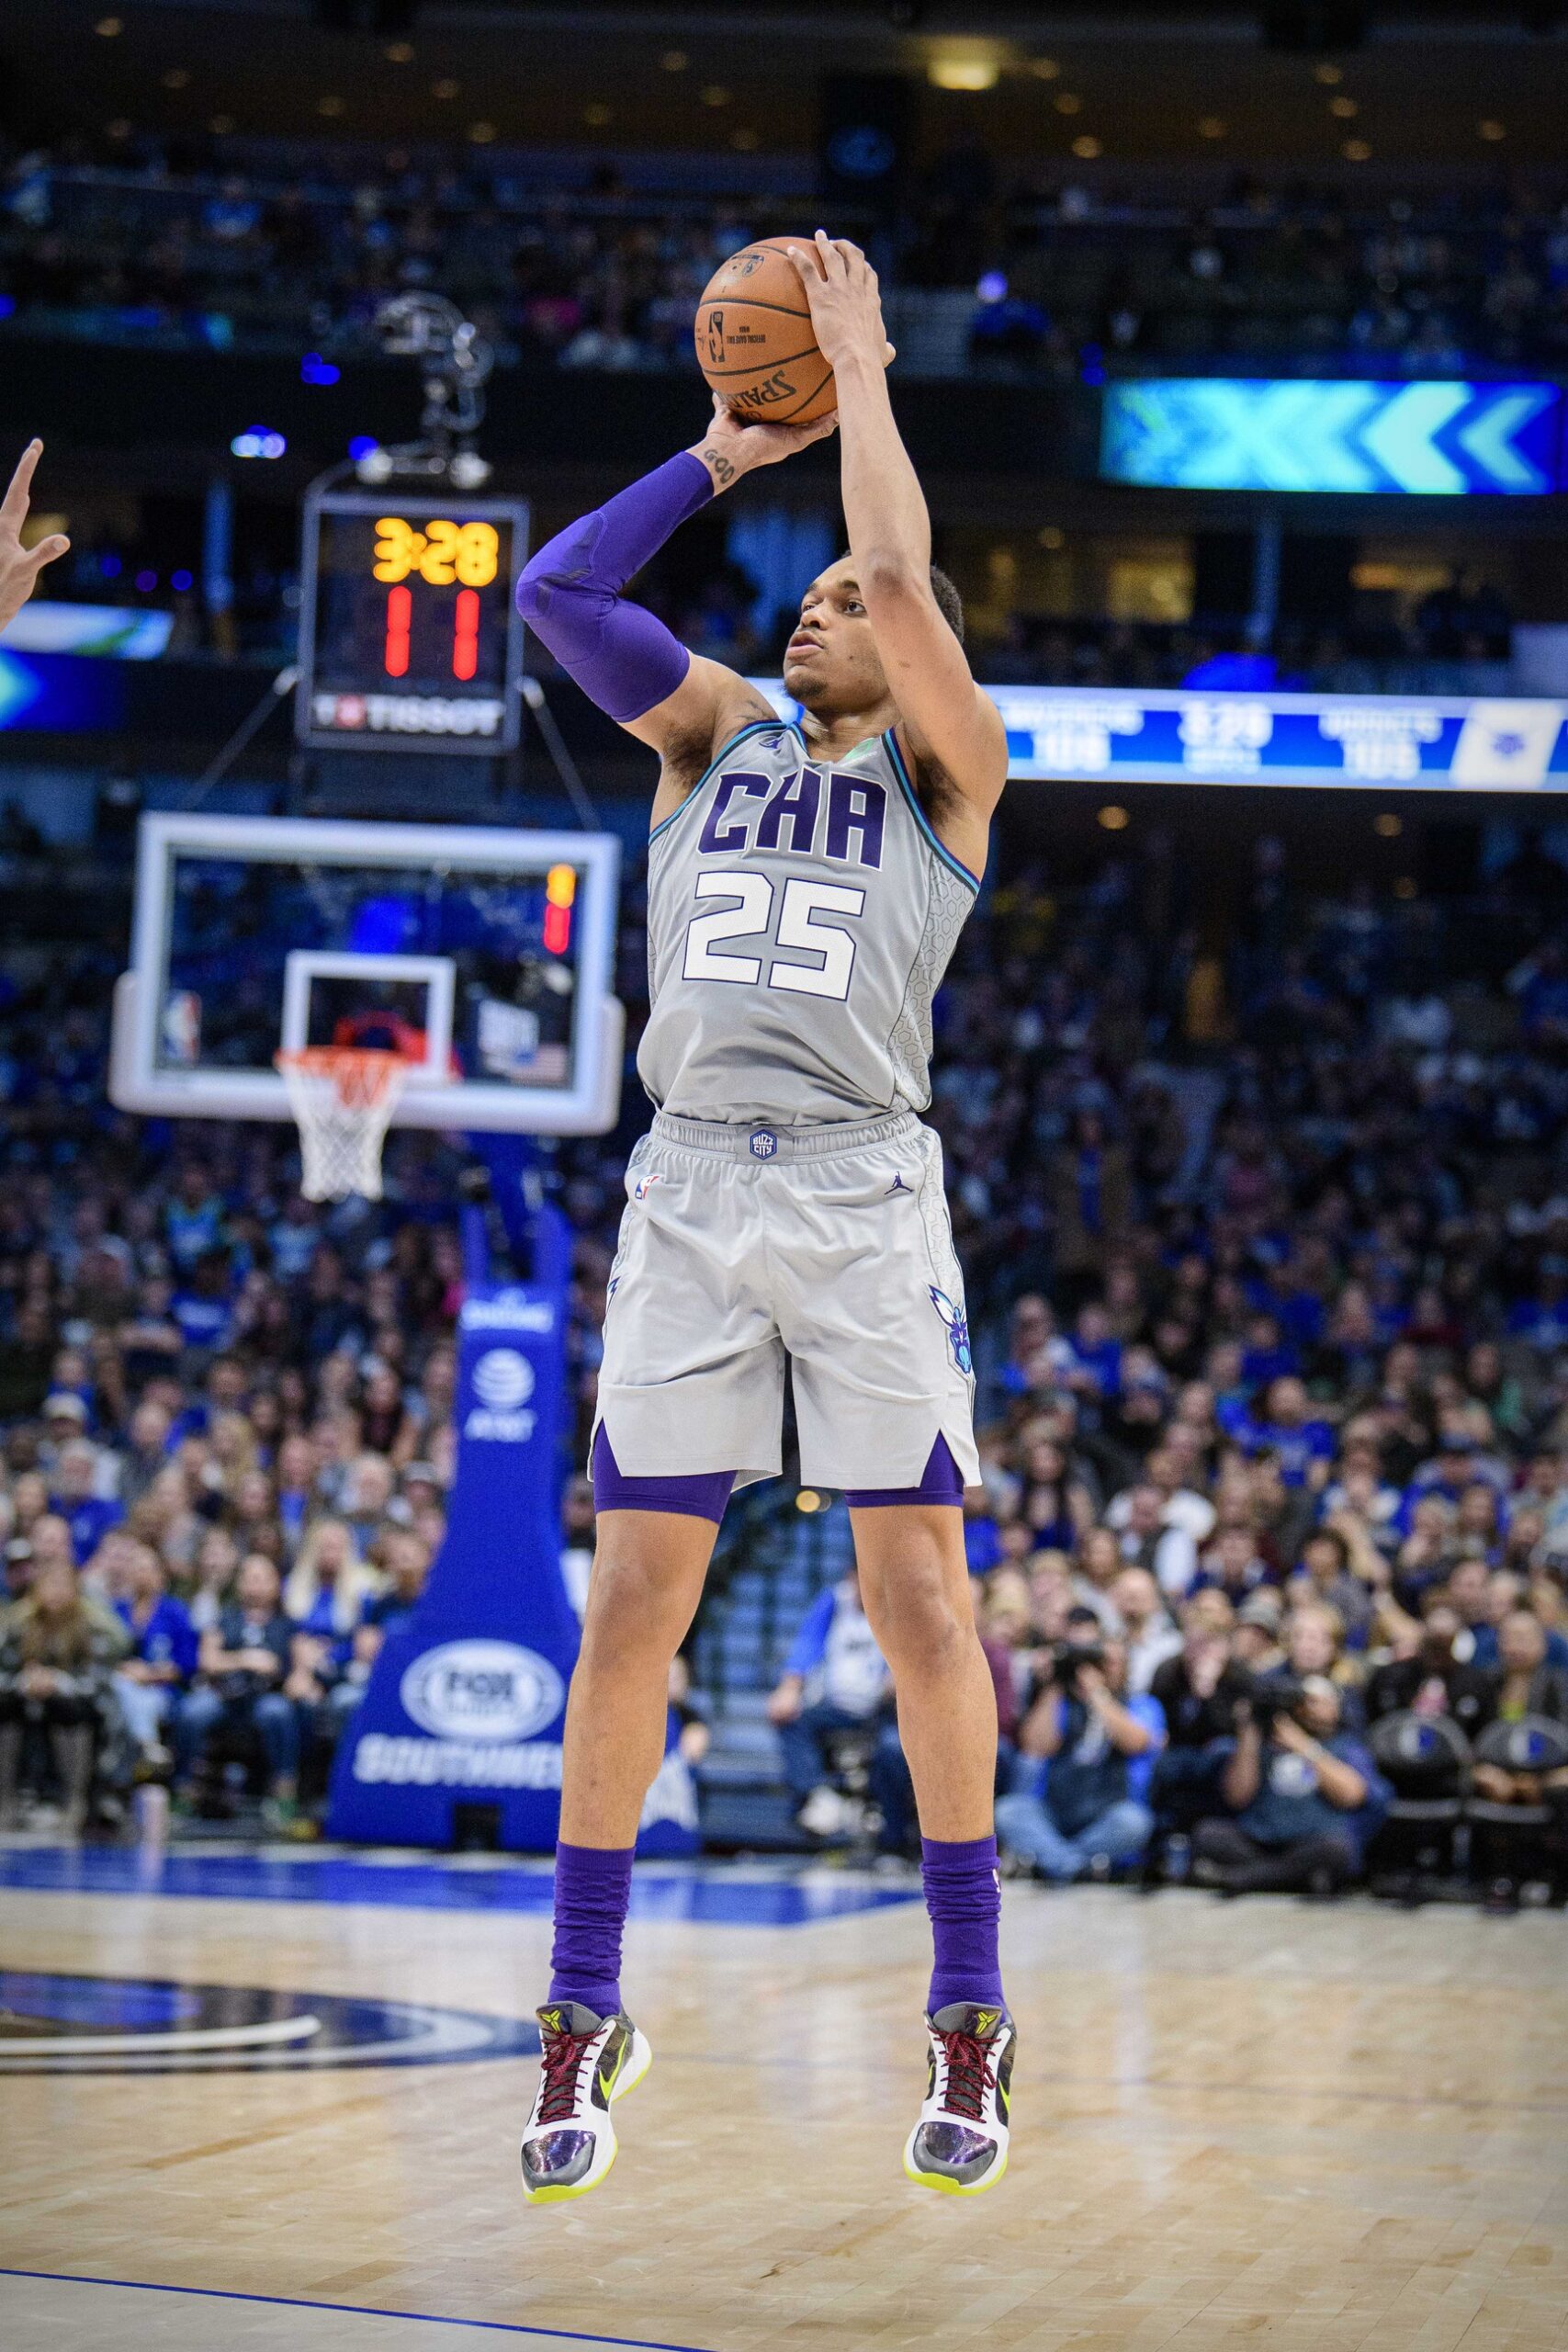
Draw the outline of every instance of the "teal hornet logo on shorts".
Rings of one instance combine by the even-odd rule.
[[[963,1306],[956,1304],[939,1287],[931,1284],[930,1295],[932,1304],[946,1323],[956,1363],[962,1373],[967,1375],[974,1370],[966,1313]]]

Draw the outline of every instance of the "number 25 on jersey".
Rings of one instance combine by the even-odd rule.
[[[685,937],[682,978],[742,986],[764,985],[773,989],[840,1001],[847,1000],[857,948],[851,924],[864,912],[865,889],[795,876],[785,881],[779,900],[776,933],[772,930],[775,890],[773,880],[759,872],[710,872],[699,874],[694,887],[697,899],[722,899],[726,904],[691,919]],[[727,942],[756,939],[767,933],[772,948],[804,952],[818,960],[798,963],[775,953],[768,955],[765,982],[762,959],[752,954],[718,952]]]

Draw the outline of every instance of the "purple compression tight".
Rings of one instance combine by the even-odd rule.
[[[691,656],[655,616],[621,597],[626,583],[683,522],[712,499],[715,486],[705,466],[690,451],[681,453],[558,535],[534,556],[519,579],[515,598],[521,616],[581,688],[612,718],[622,724],[640,717],[675,691],[688,673]]]

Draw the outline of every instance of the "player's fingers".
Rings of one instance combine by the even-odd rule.
[[[70,543],[66,537],[57,535],[45,539],[29,552],[27,560],[35,577],[46,565],[62,556],[69,550]]]
[[[818,229],[815,233],[815,247],[820,262],[824,277],[831,280],[841,280],[848,277],[843,256],[839,247],[827,234],[824,230]]]
[[[897,356],[896,346],[889,342],[885,342],[884,352],[884,361],[885,368],[892,365]]]
[[[38,459],[42,450],[42,442],[35,438],[23,452],[0,506],[0,521],[17,528],[28,512],[29,488]]]
[[[821,267],[816,247],[807,250],[792,244],[786,250],[786,256],[794,266],[808,291],[813,283],[821,284],[825,273]]]

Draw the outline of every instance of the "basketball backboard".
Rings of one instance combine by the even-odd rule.
[[[292,1112],[275,1055],[318,1046],[390,1046],[412,1064],[392,1123],[475,1132],[599,1133],[617,1118],[625,1023],[612,987],[619,846],[614,836],[477,828],[155,814],[141,821],[130,968],[117,985],[110,1094],[122,1109],[168,1115],[288,1121]]]

